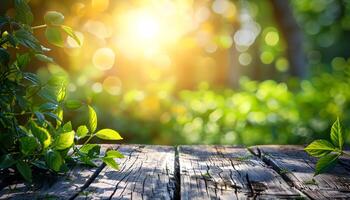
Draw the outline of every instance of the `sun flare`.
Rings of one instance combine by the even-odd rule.
[[[160,32],[160,24],[156,19],[156,18],[148,14],[139,14],[135,16],[131,24],[131,27],[133,30],[135,38],[146,40],[156,39]]]

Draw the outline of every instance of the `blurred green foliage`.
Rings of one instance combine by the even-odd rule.
[[[310,77],[304,81],[290,76],[290,65],[286,53],[287,46],[284,36],[278,26],[269,1],[208,0],[204,1],[172,1],[163,8],[163,4],[157,1],[153,6],[165,11],[169,6],[175,9],[179,6],[192,9],[181,10],[180,16],[190,16],[184,20],[190,29],[168,48],[159,48],[154,57],[147,55],[161,41],[155,39],[145,44],[137,45],[126,42],[136,40],[118,34],[128,27],[118,26],[118,17],[136,8],[147,10],[148,14],[158,14],[149,1],[132,0],[128,1],[94,1],[107,3],[98,9],[88,0],[79,1],[57,0],[48,1],[32,0],[31,3],[36,13],[57,8],[65,14],[69,25],[77,27],[84,39],[83,48],[77,49],[68,46],[62,54],[54,56],[63,69],[51,64],[46,68],[39,68],[38,73],[41,78],[47,77],[48,73],[65,73],[71,77],[67,96],[95,104],[101,127],[109,127],[119,130],[127,143],[178,144],[216,143],[223,144],[263,144],[272,143],[289,144],[305,144],[317,138],[327,138],[331,123],[339,116],[346,129],[350,128],[349,102],[350,88],[349,82],[350,56],[350,0],[306,0],[290,1],[296,19],[304,36],[304,49],[310,71]],[[107,60],[108,67],[102,70],[99,62],[95,63],[93,57],[101,48],[113,54],[102,58],[100,62]],[[82,111],[78,110],[64,117],[80,125],[85,119]],[[239,87],[232,90],[229,79],[231,74],[240,77]],[[204,21],[190,20],[193,14]],[[174,14],[175,23],[180,18]]]
[[[171,83],[155,84],[144,90],[131,90],[117,96],[113,96],[104,91],[96,95],[88,88],[79,89],[70,95],[79,96],[83,93],[91,96],[94,103],[98,105],[102,125],[111,127],[120,130],[125,136],[126,141],[130,143],[184,144],[197,144],[201,143],[212,144],[266,144],[270,143],[287,144],[303,144],[317,138],[327,138],[331,123],[339,116],[343,122],[346,129],[350,128],[348,115],[350,107],[349,101],[350,97],[350,62],[346,62],[346,69],[339,70],[335,69],[330,73],[322,73],[308,80],[299,81],[291,78],[288,82],[278,82],[271,80],[259,82],[245,78],[241,78],[239,90],[226,89],[213,91],[207,83],[203,83],[195,90],[183,90],[177,93]],[[73,120],[81,121],[78,114],[71,116]],[[349,138],[345,138],[348,143]]]

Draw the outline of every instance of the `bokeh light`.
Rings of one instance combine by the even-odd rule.
[[[275,31],[270,31],[266,34],[265,39],[264,37],[266,43],[271,46],[275,46],[279,41],[279,36],[277,32]]]
[[[109,48],[99,48],[101,49],[97,49],[94,54],[92,60],[95,67],[101,70],[106,70],[110,69],[114,66],[115,60],[115,55],[113,50]]]
[[[108,76],[103,82],[103,87],[109,94],[114,95],[119,95],[121,92],[121,82],[119,78],[115,76]]]

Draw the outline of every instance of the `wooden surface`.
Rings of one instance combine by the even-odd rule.
[[[299,192],[287,184],[278,173],[263,163],[259,158],[252,156],[248,150],[244,148],[238,148],[226,146],[217,146],[213,147],[207,146],[179,146],[179,153],[180,172],[181,182],[181,199],[245,199],[249,197],[254,198],[262,198],[266,199],[277,198],[295,198],[303,196]]]
[[[170,146],[130,145],[104,145],[102,149],[116,148],[124,154],[125,158],[119,160],[121,168],[118,172],[101,163],[96,169],[80,166],[74,167],[68,174],[58,177],[48,175],[44,177],[35,177],[40,182],[30,186],[20,182],[9,185],[0,190],[0,199],[145,199],[274,199],[350,199],[350,159],[342,158],[334,169],[324,174],[313,176],[316,159],[307,155],[301,146],[256,146],[248,148],[229,146],[209,146],[203,145],[174,147]]]
[[[260,146],[251,148],[256,155],[257,155],[276,170],[280,172],[285,179],[298,189],[304,193],[309,197],[313,199],[350,199],[350,159],[346,158],[342,158],[340,163],[337,164],[332,170],[327,173],[319,175],[315,177],[313,175],[316,161],[317,162],[316,158],[310,156],[299,146]]]

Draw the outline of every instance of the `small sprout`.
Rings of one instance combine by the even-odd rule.
[[[304,181],[304,184],[307,185],[318,185],[315,179],[313,178],[310,180],[308,180]]]
[[[281,174],[285,174],[290,172],[288,169],[284,168],[283,168],[278,172]]]
[[[245,161],[250,159],[254,157],[251,155],[246,155],[244,156],[243,156],[236,158],[236,160],[241,161]]]

